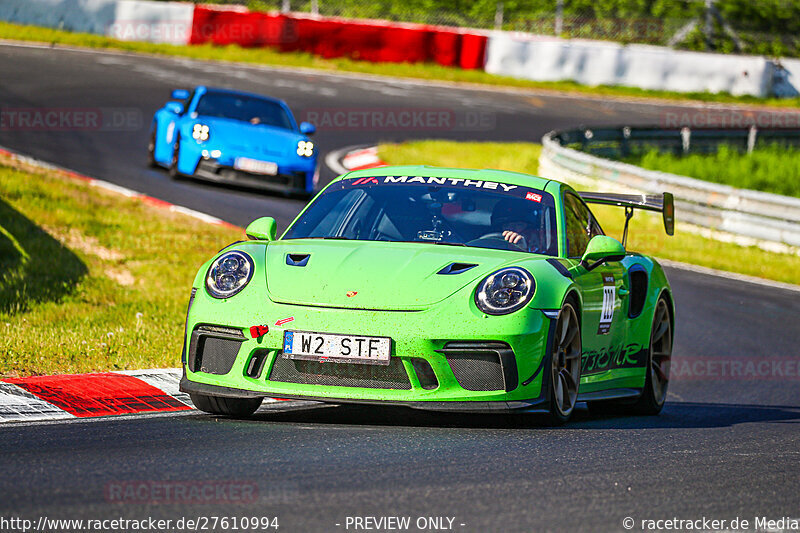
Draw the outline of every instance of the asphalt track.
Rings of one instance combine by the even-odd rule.
[[[264,412],[245,422],[196,414],[0,426],[0,517],[115,518],[226,516],[278,516],[281,531],[347,531],[347,516],[410,516],[413,532],[418,517],[452,517],[455,531],[622,530],[623,518],[645,519],[674,518],[754,519],[800,516],[800,399],[797,376],[800,304],[798,293],[667,268],[678,307],[674,361],[690,364],[671,382],[669,401],[660,417],[592,417],[582,408],[565,428],[545,428],[527,416],[467,416],[360,407],[330,407],[284,412]],[[282,228],[303,205],[297,200],[191,182],[171,182],[163,171],[146,169],[144,152],[150,116],[174,88],[206,83],[272,94],[287,100],[297,114],[332,111],[387,113],[400,110],[437,110],[456,118],[443,127],[365,129],[358,127],[320,128],[315,140],[324,152],[351,145],[415,138],[537,140],[548,130],[582,124],[659,123],[672,106],[575,98],[527,92],[502,92],[146,57],[0,45],[0,105],[4,110],[108,108],[132,113],[121,129],[0,129],[0,145],[240,224],[262,215],[276,216]],[[210,502],[121,499],[113,491],[126,482],[190,484],[221,481],[238,484],[256,496],[237,503],[221,492]],[[709,363],[769,363],[760,378],[702,375],[723,372]]]

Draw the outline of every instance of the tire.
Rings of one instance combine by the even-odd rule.
[[[218,415],[224,415],[236,417],[246,417],[252,415],[261,405],[263,398],[232,398],[203,395],[194,393],[190,393],[191,399],[196,408],[207,413]]]
[[[171,179],[178,180],[183,178],[182,174],[178,171],[178,164],[180,149],[180,138],[175,143],[173,150],[172,158],[168,169],[168,173]]]
[[[648,352],[646,378],[644,388],[641,395],[635,403],[629,406],[633,413],[643,415],[658,415],[662,409],[666,399],[669,380],[670,366],[672,350],[672,320],[666,299],[662,295],[657,302],[654,315],[653,323],[651,327],[650,344]]]
[[[154,168],[158,167],[158,164],[155,158],[156,132],[155,128],[151,134],[148,143],[148,156],[147,161],[149,167]]]
[[[580,380],[582,347],[581,340],[580,321],[574,305],[570,302],[566,302],[562,307],[558,315],[552,349],[552,353],[549,372],[549,420],[551,424],[558,425],[564,424],[572,415],[577,399]]]

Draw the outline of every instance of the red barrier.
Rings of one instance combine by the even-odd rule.
[[[444,66],[458,66],[460,62],[462,43],[462,35],[458,33],[450,31],[432,31],[430,51],[431,49],[431,55],[430,60]]]
[[[191,40],[192,44],[211,43],[217,45],[237,44],[244,47],[273,46],[283,51],[299,51],[308,52],[327,58],[342,57],[373,62],[411,63],[430,62],[467,69],[483,68],[487,37],[428,26],[303,17],[255,12],[240,8],[225,8],[206,6],[196,6]]]
[[[483,69],[484,67],[488,37],[484,35],[470,34],[466,33],[462,35],[462,42],[459,66],[463,69]]]

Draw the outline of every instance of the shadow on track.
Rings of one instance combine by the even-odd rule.
[[[576,410],[571,421],[563,427],[549,428],[542,416],[533,414],[458,414],[431,412],[399,407],[379,407],[352,405],[322,405],[309,409],[273,412],[261,411],[249,418],[236,422],[293,424],[308,424],[354,426],[413,427],[417,428],[428,427],[477,429],[580,429],[584,430],[625,429],[645,429],[708,428],[728,427],[743,423],[765,422],[800,423],[800,406],[769,406],[737,404],[700,403],[686,402],[674,403],[668,402],[660,416],[591,415],[586,408]]]
[[[88,271],[86,265],[71,251],[26,217],[4,201],[0,200],[0,312],[14,313],[25,311],[31,303],[47,301],[57,301],[72,290]]]

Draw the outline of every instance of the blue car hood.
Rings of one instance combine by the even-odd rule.
[[[223,139],[220,148],[234,150],[248,153],[254,156],[261,155],[286,157],[296,154],[298,141],[306,138],[297,132],[280,128],[264,125],[253,125],[245,122],[213,117],[198,116],[196,122],[208,125],[210,130],[210,142],[214,144],[219,143]]]

